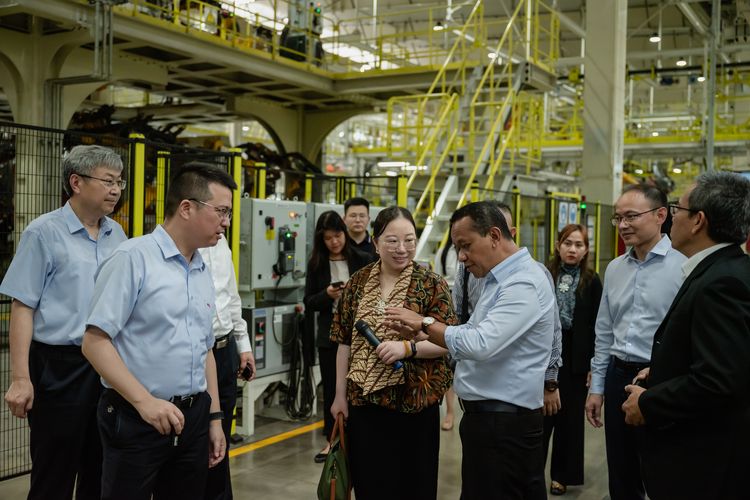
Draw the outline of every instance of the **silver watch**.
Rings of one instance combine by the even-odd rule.
[[[434,317],[428,316],[427,316],[422,319],[421,326],[421,330],[425,333],[427,333],[427,328],[431,325],[436,321]]]

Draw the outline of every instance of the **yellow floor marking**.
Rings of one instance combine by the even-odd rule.
[[[267,446],[281,442],[296,436],[310,432],[323,427],[323,420],[295,429],[249,444],[236,448],[230,449],[229,454],[230,458],[250,452]]]

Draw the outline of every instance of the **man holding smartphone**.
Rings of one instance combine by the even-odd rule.
[[[232,417],[236,401],[238,376],[250,382],[255,376],[255,363],[248,334],[246,321],[242,318],[241,303],[238,291],[231,251],[223,234],[215,246],[198,249],[211,274],[216,294],[215,313],[212,326],[215,339],[213,351],[216,362],[220,405],[225,417],[221,424],[228,445],[231,432]],[[214,500],[231,500],[233,497],[228,453],[216,467],[209,470],[204,498]]]

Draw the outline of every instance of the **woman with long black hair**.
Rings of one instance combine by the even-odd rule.
[[[557,414],[544,418],[544,431],[545,457],[549,446],[549,439],[554,431],[551,465],[551,481],[550,494],[561,495],[566,492],[568,485],[583,485],[584,455],[584,409],[588,388],[590,362],[594,352],[595,324],[602,292],[602,286],[599,276],[588,266],[589,244],[586,228],[578,224],[569,224],[562,229],[555,244],[555,255],[547,266],[553,277],[562,330],[562,356],[563,364],[558,374],[561,408]]]
[[[324,434],[329,438],[333,427],[334,421],[329,409],[335,397],[336,377],[336,354],[338,345],[329,339],[333,314],[345,284],[353,273],[371,261],[370,256],[356,250],[347,235],[347,228],[341,216],[334,211],[326,211],[320,215],[316,225],[312,253],[307,267],[304,302],[306,308],[307,328],[313,328],[312,318],[317,312],[317,327],[316,344],[319,356],[319,363],[323,389]],[[326,445],[315,457],[315,461],[319,463],[324,462],[330,447]]]

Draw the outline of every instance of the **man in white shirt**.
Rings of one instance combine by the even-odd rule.
[[[213,349],[217,371],[219,395],[222,410],[225,416],[222,426],[228,445],[230,437],[233,411],[236,403],[237,389],[237,379],[248,366],[251,374],[247,380],[252,380],[255,376],[255,363],[248,334],[246,321],[242,317],[241,305],[231,252],[226,238],[222,235],[216,246],[198,249],[211,274],[216,293],[216,313],[213,319],[213,332],[216,340]],[[208,500],[229,500],[233,498],[231,483],[228,452],[223,460],[213,468],[209,470],[204,498]]]

